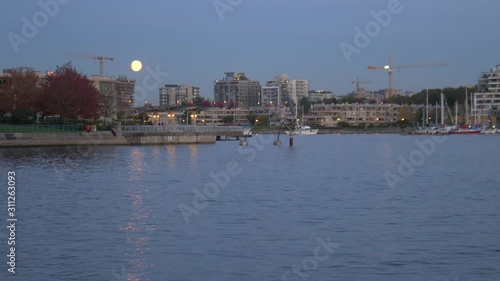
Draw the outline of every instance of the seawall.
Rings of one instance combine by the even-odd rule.
[[[215,143],[215,136],[201,133],[185,133],[181,134],[163,133],[129,133],[125,134],[119,133],[114,137],[111,132],[83,132],[81,133],[4,133],[0,134],[0,148],[5,147],[35,147],[40,146],[97,145],[139,145],[188,144]]]

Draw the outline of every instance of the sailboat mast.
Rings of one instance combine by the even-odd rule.
[[[444,122],[444,95],[441,91],[441,123],[442,125],[446,124]]]
[[[435,112],[436,118],[434,122],[435,125],[439,124],[438,123],[438,103],[436,100],[436,111]]]
[[[428,89],[426,89],[426,110],[425,119],[425,123],[428,127],[429,114],[428,109],[429,111],[428,104],[429,106],[428,95]]]
[[[469,124],[469,119],[468,104],[468,97],[467,86],[465,89],[466,94],[465,103],[466,120],[466,124]]]

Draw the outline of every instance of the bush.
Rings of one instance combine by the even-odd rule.
[[[338,122],[337,125],[338,127],[343,128],[349,127],[349,124],[346,122]]]

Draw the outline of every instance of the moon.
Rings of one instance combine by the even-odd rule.
[[[142,64],[139,60],[136,60],[132,61],[131,65],[131,69],[135,72],[137,72],[141,70],[142,68]]]

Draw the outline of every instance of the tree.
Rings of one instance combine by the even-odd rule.
[[[302,114],[304,115],[308,115],[310,110],[311,104],[312,104],[307,97],[306,98],[305,96],[300,99],[298,105],[302,108],[303,106],[303,110]]]
[[[222,119],[225,124],[230,124],[234,122],[234,120],[233,116],[226,116]]]
[[[200,107],[210,107],[212,106],[212,102],[208,100],[203,100],[200,105]]]
[[[342,103],[352,104],[357,103],[363,103],[364,101],[365,100],[361,98],[357,98],[352,96],[345,96],[347,97],[343,97],[341,100]]]
[[[104,116],[104,123],[106,124],[108,119],[116,113],[114,110],[116,107],[115,108],[116,100],[116,89],[114,89],[112,83],[108,83],[102,82],[100,84],[100,90],[99,99],[101,107],[101,114],[103,118]]]
[[[43,111],[46,115],[58,114],[66,120],[69,118],[93,118],[97,117],[100,111],[99,98],[99,92],[94,86],[92,82],[84,75],[78,72],[68,63],[62,66],[58,66],[56,70],[53,74],[46,77],[43,82],[44,96],[44,101],[42,105]]]
[[[220,101],[218,101],[217,103],[216,101],[216,106],[220,108],[223,108],[224,106],[224,102]]]
[[[18,110],[24,110],[35,111],[37,106],[37,100],[42,92],[40,85],[40,77],[32,68],[20,67],[8,71],[6,76],[0,84],[0,111],[7,112],[12,112]]]
[[[257,123],[261,124],[265,124],[269,125],[269,116],[267,115],[261,115],[257,116],[258,123],[257,121]]]
[[[247,115],[247,119],[252,126],[255,124],[256,120],[258,117],[257,115],[251,114],[249,115]]]
[[[238,107],[238,102],[233,101],[231,100],[228,105],[228,107],[229,109]]]
[[[335,104],[337,101],[337,99],[335,98],[325,98],[321,101],[325,104]]]
[[[393,96],[386,99],[386,103],[403,105],[404,104],[413,104],[413,102],[412,98],[408,96],[398,95],[393,95]]]
[[[195,106],[202,106],[202,104],[205,100],[205,98],[199,96],[194,98],[193,97],[193,102]]]

